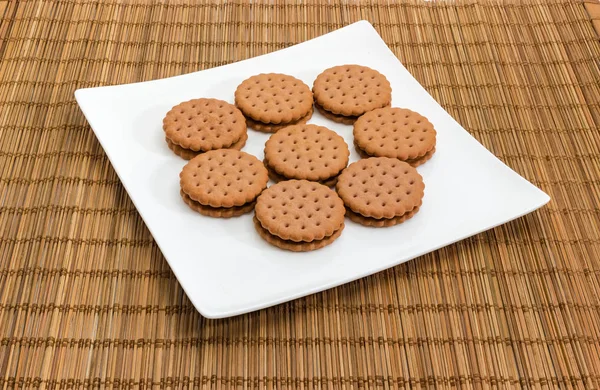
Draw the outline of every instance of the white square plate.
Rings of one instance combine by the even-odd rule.
[[[224,66],[181,76],[133,84],[76,90],[76,99],[136,207],[189,298],[200,313],[209,318],[227,317],[263,308],[337,286],[396,265],[519,217],[540,207],[549,201],[549,197],[502,163],[464,130],[419,84],[403,66],[368,22],[362,21],[309,41],[277,52]],[[180,199],[178,174],[186,162],[172,153],[166,145],[162,128],[162,118],[170,108],[182,101],[200,97],[213,97],[232,102],[236,86],[246,78],[257,73],[278,72],[294,75],[310,86],[321,71],[333,65],[359,63],[378,70],[387,77],[393,87],[393,105],[412,109],[428,117],[438,132],[437,151],[430,161],[418,168],[427,186],[420,213],[406,223],[390,228],[367,228],[348,221],[341,237],[328,247],[308,253],[293,253],[281,250],[266,243],[255,233],[251,214],[229,220],[204,217],[193,211]],[[358,159],[352,140],[352,127],[330,122],[316,112],[310,122],[326,126],[342,135],[350,147],[352,162]],[[268,135],[249,130],[249,138],[244,150],[262,159],[264,145]]]

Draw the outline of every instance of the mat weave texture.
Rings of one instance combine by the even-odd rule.
[[[456,387],[598,388],[600,379],[600,40],[583,2],[566,0],[389,2],[305,1],[301,3],[179,0],[169,1],[24,0],[0,2],[0,388],[267,388],[323,389]],[[72,96],[76,88],[150,80],[222,65],[290,46],[364,18],[371,21],[395,54],[441,105],[494,154],[553,198],[546,207],[518,220],[365,279],[269,309],[225,320],[206,320],[193,309],[127,195]]]

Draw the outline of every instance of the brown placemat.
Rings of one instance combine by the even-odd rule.
[[[350,2],[345,1],[251,2],[88,0],[28,1],[0,1],[0,376],[0,388],[176,387],[227,388],[325,388],[458,386],[472,388],[496,386],[565,387],[593,388],[600,385],[600,41],[582,1],[518,1]],[[454,117],[499,158],[553,197],[546,207],[516,221],[354,283],[262,311],[224,320],[205,320],[193,309],[128,197],[72,96],[76,88],[149,80],[204,69],[280,49],[361,19],[370,20],[405,66]]]

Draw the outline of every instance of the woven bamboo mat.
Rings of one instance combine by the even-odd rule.
[[[310,0],[296,3],[271,2],[153,1],[0,1],[0,388],[176,387],[223,388],[344,388],[465,387],[594,388],[600,386],[600,42],[584,3],[564,0],[510,1],[365,2],[361,3]],[[547,207],[516,221],[354,283],[262,311],[224,320],[205,320],[193,309],[125,192],[72,96],[76,88],[149,80],[204,69],[280,49],[361,19],[369,19],[408,69],[455,118],[499,158],[553,197]]]

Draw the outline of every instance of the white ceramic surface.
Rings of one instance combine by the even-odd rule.
[[[212,69],[170,78],[126,85],[81,89],[75,92],[76,99],[136,207],[189,298],[200,313],[209,318],[227,317],[263,308],[337,286],[396,265],[519,217],[540,207],[549,201],[549,197],[501,162],[472,137],[428,94],[401,64],[369,23],[362,21],[304,43],[270,54]],[[412,109],[428,117],[438,132],[437,151],[430,161],[418,168],[427,186],[420,213],[406,223],[390,228],[366,228],[347,220],[345,230],[339,239],[326,248],[306,253],[291,253],[271,246],[262,240],[254,230],[251,213],[236,219],[215,219],[199,215],[185,205],[179,195],[179,172],[186,162],[168,150],[162,129],[162,118],[173,105],[192,98],[213,97],[232,102],[235,88],[242,80],[257,73],[278,72],[294,75],[309,85],[322,70],[331,66],[354,63],[369,66],[385,74],[393,87],[393,105]],[[310,122],[326,126],[342,135],[350,147],[352,162],[358,159],[352,140],[352,127],[331,122],[316,112]],[[249,130],[249,138],[244,150],[262,159],[264,145],[268,135]]]

